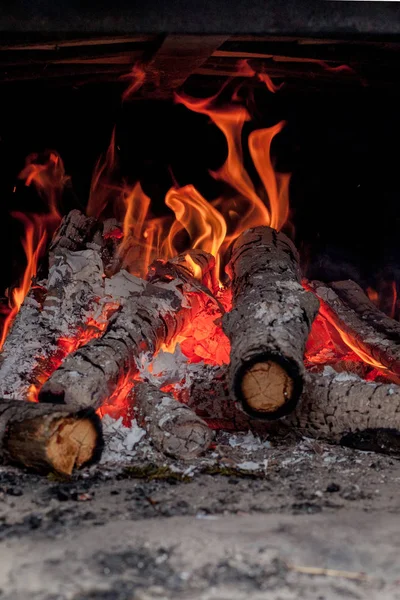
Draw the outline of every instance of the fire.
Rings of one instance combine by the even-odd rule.
[[[27,262],[21,283],[9,292],[9,298],[10,310],[4,322],[0,342],[0,348],[2,348],[10,327],[24,300],[30,288],[32,278],[36,276],[39,257],[42,255],[47,238],[46,232],[41,229],[40,225],[31,220],[21,213],[15,213],[14,217],[19,219],[24,225],[25,230],[22,244],[26,257]],[[39,240],[35,239],[39,234]]]
[[[24,233],[21,241],[26,257],[26,265],[21,282],[8,293],[10,311],[4,321],[0,342],[0,350],[3,345],[13,321],[30,289],[32,278],[36,276],[38,263],[44,253],[46,244],[51,238],[61,218],[58,210],[61,200],[63,190],[69,178],[66,176],[63,161],[56,151],[49,151],[41,155],[36,153],[29,155],[26,159],[24,167],[18,176],[18,179],[24,181],[26,186],[33,186],[40,197],[45,203],[45,213],[26,215],[18,212],[12,213],[24,226]]]
[[[164,350],[173,352],[177,343],[189,361],[220,365],[229,363],[229,341],[221,329],[222,313],[231,309],[231,290],[224,286],[223,269],[227,260],[229,248],[238,236],[247,228],[266,225],[280,231],[287,223],[289,215],[289,194],[290,174],[277,172],[274,164],[272,148],[274,141],[286,124],[281,121],[268,128],[246,130],[251,128],[252,114],[235,90],[229,102],[223,101],[221,91],[209,98],[193,98],[183,93],[175,94],[175,102],[190,111],[204,115],[223,133],[228,153],[221,167],[209,174],[221,183],[221,196],[207,199],[192,185],[180,186],[176,180],[165,196],[166,217],[155,217],[152,211],[152,202],[139,180],[131,186],[120,175],[116,128],[112,133],[108,149],[96,165],[92,177],[87,214],[96,218],[116,217],[123,227],[115,234],[121,238],[118,251],[124,267],[137,276],[144,277],[151,262],[157,258],[166,260],[192,249],[204,250],[215,257],[215,272],[202,284],[209,287],[218,301],[211,308],[207,306]],[[23,242],[27,263],[21,283],[10,293],[11,310],[6,320],[1,339],[2,346],[12,322],[30,288],[32,278],[36,275],[38,262],[51,235],[60,219],[58,209],[63,189],[68,180],[60,157],[55,151],[42,156],[30,155],[19,177],[27,185],[33,185],[46,202],[47,212],[41,216],[27,217],[16,215],[24,223],[25,231]],[[306,365],[310,368],[346,361],[367,363],[371,368],[368,377],[373,378],[376,370],[382,371],[383,367],[354,343],[346,333],[337,328],[321,310],[313,326],[306,350]],[[35,385],[30,386],[28,400],[36,401],[40,386],[70,353],[102,333],[106,324],[105,320],[101,322],[89,322],[71,338],[59,338],[57,354],[42,369]],[[100,413],[125,411],[133,381],[127,376],[110,399],[110,406],[101,408]],[[137,64],[128,76],[129,84],[121,99],[127,100],[146,82],[147,72]],[[257,77],[273,94],[279,89],[265,73],[255,73],[245,60],[239,66],[239,73]],[[188,252],[184,258],[196,278],[201,279],[201,269]],[[396,310],[397,292],[395,284],[392,288],[392,313]],[[256,183],[245,166],[251,162],[251,169],[258,175]],[[368,294],[379,305],[378,293],[371,289]]]
[[[216,260],[217,273],[221,272],[226,251],[235,239],[247,228],[262,225],[269,225],[280,230],[287,220],[289,212],[289,187],[290,175],[275,172],[271,155],[271,146],[275,138],[286,124],[282,121],[271,127],[252,131],[248,137],[248,151],[261,182],[261,189],[257,189],[245,167],[243,136],[244,123],[251,121],[251,115],[235,92],[230,103],[222,103],[220,91],[214,97],[203,99],[193,98],[183,94],[176,94],[175,101],[183,105],[190,111],[207,115],[218,129],[224,134],[227,145],[227,157],[222,167],[210,175],[224,183],[226,188],[220,198],[205,199],[192,184],[180,188],[176,181],[165,197],[165,204],[173,213],[175,217],[154,218],[151,213],[151,199],[147,196],[140,183],[130,186],[120,178],[115,128],[112,134],[109,147],[104,157],[97,164],[93,174],[87,214],[96,218],[111,214],[123,223],[124,237],[119,251],[124,265],[131,273],[143,276],[151,262],[156,258],[168,259],[189,248],[197,248],[212,253]],[[130,76],[133,86],[126,98],[143,83],[146,74],[139,66]],[[264,81],[269,89],[274,92],[278,89],[266,74],[256,74],[246,62],[241,69],[249,70]]]

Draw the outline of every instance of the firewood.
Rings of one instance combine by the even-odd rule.
[[[94,231],[96,227],[96,220],[86,216],[78,210],[74,209],[67,214],[62,220],[58,228],[54,234],[53,238],[49,247],[49,266],[52,266],[57,254],[64,250],[75,251],[85,249],[87,240],[92,240]]]
[[[264,421],[252,419],[243,410],[241,406],[232,396],[229,387],[227,367],[218,367],[202,363],[188,364],[184,368],[184,381],[179,383],[176,387],[176,392],[180,401],[189,407],[213,429],[219,429],[235,431],[246,431],[250,429],[256,429],[265,425]]]
[[[163,392],[156,386],[146,382],[139,382],[133,389],[133,396],[139,424],[146,429],[155,447],[165,454],[177,459],[190,460],[203,454],[209,447],[213,438],[213,433],[206,423],[187,406],[177,401],[169,394]]]
[[[14,463],[43,472],[53,471],[66,475],[70,475],[74,469],[93,463],[100,458],[103,446],[101,422],[97,414],[92,410],[84,410],[76,413],[65,407],[46,405],[21,401],[0,399],[0,457],[6,462]]]
[[[368,382],[354,375],[346,373],[333,373],[329,375],[316,375],[308,373],[305,375],[303,392],[295,411],[278,422],[270,423],[253,419],[243,414],[239,406],[229,394],[229,373],[226,367],[220,368],[204,365],[187,365],[185,372],[185,382],[176,388],[180,398],[212,428],[238,431],[251,430],[259,433],[267,431],[273,434],[283,434],[293,427],[306,436],[367,450],[400,454],[400,385]]]
[[[344,374],[333,374],[329,376],[311,375],[307,376],[302,397],[295,411],[285,419],[286,423],[299,429],[301,433],[331,442],[363,449],[400,454],[400,386],[393,384],[387,384],[368,382],[357,377]]]
[[[304,290],[301,284],[298,254],[293,244],[284,234],[267,227],[258,227],[244,232],[235,243],[229,267],[232,278],[233,310],[224,317],[223,327],[231,343],[230,386],[235,397],[250,415],[272,419],[278,418],[288,413],[294,408],[302,390],[304,373],[303,355],[310,328],[318,310],[318,302],[313,294]]]
[[[115,391],[122,380],[132,376],[137,372],[144,355],[153,356],[162,344],[169,344],[187,325],[198,311],[216,304],[216,300],[205,286],[194,278],[193,257],[197,255],[201,257],[201,275],[206,274],[214,263],[213,257],[201,251],[190,251],[191,261],[182,265],[179,258],[169,261],[157,261],[150,267],[148,282],[130,275],[131,282],[136,282],[136,290],[132,289],[128,297],[124,299],[120,310],[111,318],[107,329],[102,337],[91,341],[85,346],[68,356],[62,365],[51,376],[41,389],[39,399],[44,402],[63,402],[76,408],[101,406]]]
[[[400,325],[379,311],[354,282],[340,282],[328,284],[317,281],[313,281],[308,284],[320,300],[320,312],[338,331],[346,344],[367,363],[380,370],[391,380],[396,383],[400,383]]]
[[[30,399],[32,390],[36,391],[47,377],[49,372],[57,366],[68,351],[70,342],[79,344],[79,335],[85,339],[99,335],[101,331],[100,326],[105,326],[109,313],[116,309],[114,298],[106,295],[100,244],[93,243],[93,236],[96,229],[92,220],[85,217],[78,211],[73,211],[62,221],[50,247],[50,267],[47,280],[41,281],[34,285],[25,299],[4,344],[0,360],[0,395],[5,398],[17,398]]]

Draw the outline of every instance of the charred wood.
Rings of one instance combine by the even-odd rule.
[[[302,396],[295,411],[280,421],[273,423],[252,419],[242,413],[240,406],[229,396],[229,374],[227,368],[218,368],[205,365],[188,365],[184,384],[178,388],[180,399],[206,421],[209,426],[215,429],[264,431],[280,435],[290,429],[294,428],[304,435],[334,443],[375,451],[400,454],[400,385],[368,382],[348,373],[325,375],[306,374]]]
[[[303,394],[296,411],[285,419],[286,423],[297,428],[303,434],[331,442],[366,450],[370,450],[388,453],[400,454],[400,387],[396,385],[368,382],[347,374],[322,376],[311,375],[307,376]]]
[[[47,280],[39,282],[32,287],[17,315],[3,347],[0,359],[0,395],[5,398],[29,399],[36,391],[47,377],[47,373],[54,369],[54,362],[58,365],[67,352],[71,341],[77,345],[101,333],[109,315],[116,307],[115,299],[107,293],[103,272],[103,265],[100,245],[93,240],[97,237],[101,244],[101,236],[92,219],[87,218],[77,211],[73,211],[62,221],[50,247],[50,267]]]
[[[202,283],[194,278],[191,268],[193,262],[183,266],[177,261],[156,261],[150,268],[148,282],[126,274],[130,278],[131,286],[120,310],[111,318],[107,329],[102,337],[91,341],[85,346],[68,356],[60,368],[55,371],[41,389],[39,400],[46,402],[62,402],[77,408],[92,406],[96,408],[100,406],[111,396],[122,380],[137,373],[144,355],[153,356],[163,343],[168,344],[187,326],[196,312],[216,303],[211,293]],[[207,256],[208,260],[204,262],[202,273],[207,273],[214,258],[201,252],[202,259]]]
[[[314,295],[304,290],[301,284],[298,254],[293,244],[285,235],[267,227],[257,227],[243,233],[235,243],[229,267],[232,279],[233,310],[224,317],[224,330],[231,342],[230,387],[235,397],[250,415],[272,419],[279,418],[293,410],[302,391],[304,372],[303,355],[310,328],[318,310],[318,302]]]
[[[330,285],[317,281],[313,281],[308,284],[320,300],[320,312],[337,330],[346,344],[367,363],[380,370],[395,383],[400,383],[400,325],[375,308],[359,287],[353,282],[338,282]]]
[[[155,447],[162,452],[177,459],[190,460],[203,454],[209,447],[213,438],[213,433],[206,423],[187,406],[174,399],[171,395],[161,391],[158,387],[146,382],[140,382],[133,388],[133,396],[139,424],[146,429]]]
[[[53,471],[66,475],[70,475],[74,469],[93,463],[100,458],[103,446],[102,428],[100,419],[94,411],[88,410],[74,412],[65,407],[49,405],[41,405],[29,402],[19,402],[0,399],[0,456],[3,461],[14,463],[43,472]]]

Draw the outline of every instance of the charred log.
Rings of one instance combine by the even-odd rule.
[[[224,329],[231,342],[230,386],[236,399],[242,403],[243,407],[250,415],[272,419],[288,414],[295,406],[302,390],[304,373],[303,355],[310,328],[318,310],[318,302],[313,294],[305,291],[301,284],[298,254],[293,244],[285,235],[267,227],[257,227],[243,233],[235,243],[229,267],[232,278],[233,310],[224,317]]]
[[[153,356],[163,343],[167,344],[180,333],[191,320],[196,312],[216,303],[212,295],[203,284],[195,279],[189,263],[183,266],[176,261],[156,261],[150,269],[148,282],[129,275],[131,286],[129,295],[125,298],[121,309],[111,318],[105,334],[68,356],[60,368],[56,370],[42,388],[39,397],[42,402],[62,402],[77,408],[92,406],[96,408],[100,406],[113,394],[121,380],[134,375],[139,369],[141,360],[144,355]],[[201,273],[207,273],[213,264],[213,257],[201,252],[202,257],[208,256]]]
[[[400,454],[400,387],[396,385],[367,382],[356,377],[345,374],[340,375],[324,376],[309,375],[307,377],[302,398],[295,412],[285,419],[286,423],[299,429],[300,433],[331,442],[363,449]]]
[[[56,407],[52,405],[40,405],[36,403],[0,400],[0,457],[6,462],[14,463],[43,472],[53,471],[70,476],[73,470],[97,461],[101,455],[103,444],[101,421],[94,411],[90,410],[74,412],[65,407]]]
[[[180,398],[214,429],[266,431],[280,435],[293,427],[306,436],[365,450],[400,454],[400,386],[365,381],[356,376],[345,373],[326,375],[306,374],[302,396],[294,412],[280,421],[273,423],[252,419],[242,412],[239,405],[229,396],[229,373],[227,368],[217,368],[205,365],[188,365],[185,382],[180,388]]]
[[[321,303],[320,312],[337,330],[346,344],[367,363],[380,370],[395,383],[400,383],[400,325],[378,310],[355,283],[350,281],[333,283],[328,285],[318,281],[313,281],[308,284],[318,297]]]
[[[190,460],[203,454],[209,447],[213,438],[213,433],[206,423],[187,406],[177,401],[170,395],[161,391],[158,387],[146,382],[140,382],[134,387],[133,396],[139,424],[145,428],[156,448],[165,454],[177,459]]]
[[[49,249],[49,266],[51,267],[54,262],[56,255],[65,250],[72,251],[82,250],[86,248],[86,243],[92,239],[96,228],[96,220],[86,216],[76,209],[68,213],[62,220],[52,239]]]

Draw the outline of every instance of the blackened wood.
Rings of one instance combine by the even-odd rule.
[[[279,418],[293,410],[302,391],[304,372],[303,355],[310,328],[318,310],[318,302],[313,293],[305,291],[301,284],[298,253],[293,244],[285,235],[265,226],[248,230],[241,235],[234,245],[231,260],[228,267],[232,278],[233,310],[223,318],[223,328],[231,343],[230,386],[235,397],[249,414],[270,419]]]
[[[135,385],[132,394],[139,424],[146,429],[155,447],[162,452],[177,459],[190,460],[201,455],[209,448],[213,438],[213,433],[206,423],[187,406],[179,402],[170,395],[161,391],[158,387],[146,382],[141,382]]]
[[[248,430],[281,435],[294,428],[301,434],[333,443],[339,443],[366,450],[400,454],[400,385],[368,382],[348,373],[333,373],[329,375],[317,375],[306,373],[304,380],[304,390],[295,411],[280,421],[273,423],[252,419],[245,415],[229,393],[229,373],[226,367],[218,368],[207,365],[188,365],[185,370],[185,382],[177,388],[180,398],[214,429],[237,430]]]
[[[344,374],[326,376],[308,375],[301,400],[295,411],[285,419],[286,423],[297,428],[305,435],[335,443],[340,443],[369,450],[400,454],[400,387],[394,384],[367,382],[357,377]]]
[[[318,281],[313,281],[308,284],[320,300],[320,312],[337,330],[346,344],[367,363],[380,370],[389,378],[396,383],[400,383],[400,338],[399,325],[377,310],[359,288],[353,283],[339,283],[329,285]]]
[[[377,308],[374,303],[370,300],[359,285],[351,280],[346,280],[329,283],[329,287],[334,290],[341,300],[350,308],[355,311],[360,318],[366,323],[382,334],[388,339],[400,345],[400,323],[388,316]]]
[[[62,402],[77,408],[92,406],[96,408],[102,405],[116,390],[123,379],[136,373],[144,356],[153,357],[162,344],[169,344],[188,324],[199,310],[206,310],[209,305],[215,306],[216,301],[208,290],[190,274],[189,269],[171,261],[156,261],[150,269],[149,282],[130,276],[132,280],[137,282],[137,287],[123,302],[120,310],[111,318],[107,329],[102,337],[91,341],[85,346],[68,356],[60,368],[55,371],[41,389],[39,400],[46,402]],[[214,259],[208,254],[210,264]],[[208,262],[203,269],[208,271]]]
[[[92,239],[96,226],[96,220],[90,217],[87,217],[77,209],[69,212],[62,220],[58,228],[54,234],[52,241],[49,247],[49,265],[52,266],[56,255],[64,250],[74,251],[86,248],[86,243]]]
[[[179,399],[189,407],[207,423],[210,428],[232,431],[256,431],[265,430],[265,422],[252,418],[243,411],[241,404],[235,401],[229,387],[229,375],[227,366],[218,367],[201,363],[187,364],[184,370],[184,380],[176,388]]]
[[[93,463],[100,458],[103,446],[103,442],[101,422],[97,414],[92,410],[87,410],[75,412],[65,407],[50,405],[41,405],[29,402],[4,400],[0,399],[0,456],[3,461],[15,463],[43,472],[54,471],[66,475],[70,475],[74,469]]]

